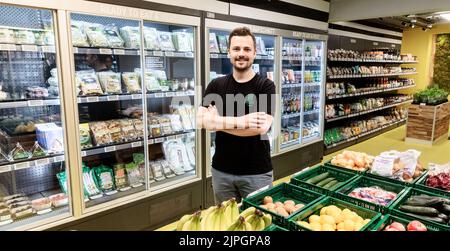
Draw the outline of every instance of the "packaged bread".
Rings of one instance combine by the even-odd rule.
[[[135,129],[136,137],[138,138],[142,138],[143,136],[143,124],[142,120],[138,119],[132,119],[133,124]]]
[[[129,141],[137,139],[136,134],[132,120],[128,119],[121,119],[119,121],[122,132],[122,136],[124,140]]]
[[[149,115],[148,118],[149,131],[150,137],[158,137],[162,135],[161,132],[161,128],[159,120],[157,116],[153,115]]]
[[[170,120],[171,125],[172,129],[174,132],[178,132],[183,131],[183,126],[180,119],[180,115],[178,114],[168,114],[170,115],[166,115]]]
[[[121,77],[120,73],[116,73],[111,71],[106,71],[108,72],[98,72],[97,75],[100,83],[104,92],[104,93],[111,94],[119,94],[122,92],[121,89]]]
[[[165,116],[160,116],[159,119],[161,129],[161,133],[162,135],[166,135],[173,134],[174,132],[172,129],[171,125],[171,121],[169,117]]]
[[[170,32],[158,31],[158,37],[159,43],[161,50],[166,51],[173,51],[175,50],[174,45],[172,39],[172,33]]]
[[[103,92],[99,82],[97,76],[93,70],[86,70],[82,71],[77,71],[76,74],[76,81],[81,91],[80,95],[99,95],[103,94]]]
[[[161,87],[155,72],[151,71],[148,71],[144,73],[144,78],[145,84],[147,91],[152,92],[161,90]]]
[[[182,52],[187,52],[192,51],[190,44],[190,37],[189,33],[185,32],[173,32],[173,38],[175,47],[177,51]]]
[[[133,72],[124,72],[126,73],[122,73],[122,76],[124,84],[128,93],[141,93],[141,87],[139,81],[139,76],[137,73]]]
[[[121,128],[121,125],[119,121],[117,120],[108,120],[110,121],[106,121],[107,126],[110,137],[113,142],[121,142],[124,140]]]
[[[99,146],[112,143],[111,137],[110,136],[108,127],[107,123],[103,122],[90,122],[89,125],[90,129],[92,132],[96,146]]]

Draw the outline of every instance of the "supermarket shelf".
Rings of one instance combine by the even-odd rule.
[[[362,74],[349,75],[335,76],[327,76],[328,79],[337,79],[356,78],[364,78],[383,77],[395,76],[412,75],[418,73],[416,72],[405,72],[403,73],[399,73],[381,74],[364,75]]]
[[[287,119],[296,117],[300,117],[301,113],[299,112],[290,114],[282,115],[282,119]]]
[[[290,84],[286,83],[283,83],[282,86],[282,88],[293,88],[300,87],[303,85],[300,83],[294,83]]]
[[[182,52],[164,51],[152,51],[146,50],[145,55],[146,53],[146,56],[166,57],[187,58],[194,58],[194,53],[192,52]]]
[[[153,180],[150,181],[150,190],[157,190],[170,184],[171,183],[176,182],[189,177],[193,177],[196,176],[195,169],[195,168],[192,170],[188,171],[183,174],[164,179],[159,181]]]
[[[89,207],[101,204],[105,202],[110,201],[123,197],[140,192],[145,191],[145,186],[143,183],[141,186],[135,187],[130,187],[130,189],[125,191],[116,191],[118,192],[111,195],[109,195],[103,194],[103,196],[99,198],[90,200],[85,203],[86,207]]]
[[[49,106],[60,105],[59,97],[54,99],[39,99],[20,101],[4,101],[0,102],[0,109],[13,108],[30,107],[45,106]]]
[[[300,145],[300,138],[297,139],[288,141],[281,143],[281,148],[285,148],[290,147],[296,145]]]
[[[418,63],[418,61],[412,61],[386,60],[379,60],[361,59],[328,59],[328,61],[333,62],[358,62],[377,63],[392,63],[405,64],[409,64]]]
[[[65,158],[64,154],[58,154],[54,155],[40,158],[27,159],[4,163],[0,163],[0,173],[9,172],[9,171],[18,170],[29,168],[31,168],[48,164],[61,162],[65,160]]]
[[[358,116],[370,113],[377,111],[382,110],[393,107],[405,104],[411,103],[412,101],[413,100],[410,100],[402,102],[392,104],[385,106],[373,109],[360,112],[347,115],[333,118],[329,119],[326,119],[326,123],[344,119]]]
[[[186,91],[168,92],[160,92],[147,94],[147,98],[159,98],[168,97],[185,96],[195,96],[195,92],[192,90],[188,90]]]
[[[36,52],[54,53],[56,52],[56,48],[55,45],[27,45],[7,44],[0,44],[0,51],[17,51]]]
[[[210,53],[210,58],[219,58],[221,59],[228,58],[228,54],[224,53]],[[256,60],[273,60],[275,59],[273,55],[256,55]]]
[[[324,155],[327,155],[340,150],[364,141],[368,139],[376,136],[380,134],[391,130],[396,127],[398,127],[406,123],[406,119],[402,119],[402,120],[397,121],[383,126],[373,130],[363,133],[359,135],[327,146],[325,146],[325,150]]]
[[[302,61],[302,56],[284,56],[283,55],[282,60],[297,61]]]
[[[315,109],[317,110],[305,111],[304,114],[305,115],[315,114],[320,112],[320,109]]]
[[[81,151],[81,155],[82,157],[96,155],[109,152],[126,149],[138,147],[142,147],[143,145],[143,140],[136,140],[138,141],[129,142],[121,144],[119,143],[106,146],[102,146],[88,149],[84,150]]]
[[[304,83],[304,86],[307,87],[320,86],[321,84],[321,82],[311,82],[309,83]]]
[[[177,133],[175,133],[170,135],[166,135],[159,137],[148,138],[148,144],[150,145],[155,144],[162,143],[169,140],[178,139],[195,137],[195,130],[187,130],[189,131],[185,131]]]
[[[308,136],[304,136],[303,139],[302,137],[303,141],[307,141],[315,139],[320,138],[320,133],[314,133]]]
[[[333,95],[327,95],[327,99],[329,100],[343,98],[349,97],[362,96],[372,94],[385,92],[397,90],[406,89],[411,88],[417,86],[415,85],[408,85],[406,86],[399,87],[393,88],[387,88],[371,91],[363,92],[352,94]]]
[[[64,207],[53,208],[51,209],[53,210],[48,213],[39,215],[38,214],[34,214],[28,217],[21,219],[13,221],[12,223],[0,226],[0,231],[7,231],[13,229],[19,229],[22,227],[29,225],[38,221],[45,220],[56,216],[61,214],[68,213],[70,212],[68,206],[62,206]]]
[[[131,55],[135,56],[140,55],[140,50],[138,49],[123,49],[115,48],[117,49],[107,48],[93,48],[77,47],[73,47],[73,52],[76,54],[96,54],[115,55]]]
[[[129,100],[142,99],[142,94],[122,94],[118,95],[109,95],[99,96],[79,97],[77,99],[78,103],[87,103],[102,102],[124,100]]]

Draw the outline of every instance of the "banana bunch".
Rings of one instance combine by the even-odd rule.
[[[178,222],[177,227],[177,231],[197,231],[201,230],[201,211],[198,211],[193,214],[188,214],[183,216]]]
[[[246,221],[244,217],[240,216],[239,217],[233,224],[228,227],[227,231],[253,231],[252,225],[247,221]]]
[[[218,206],[213,206],[207,209],[204,216],[203,220],[201,222],[201,229],[204,231],[223,231],[227,229],[231,223],[231,216],[229,215],[231,212],[229,209],[227,212],[228,214],[226,214],[226,210],[228,208],[229,204],[228,202],[222,202],[217,205]]]
[[[272,218],[270,214],[266,214],[259,210],[254,207],[250,207],[246,209],[240,214],[240,216],[239,220],[242,216],[245,220],[244,222],[249,224],[251,228],[250,229],[246,228],[247,231],[262,231],[272,223]],[[231,232],[231,225],[229,229]],[[236,222],[232,225],[233,226]]]

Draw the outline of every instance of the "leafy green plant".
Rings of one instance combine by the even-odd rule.
[[[413,102],[414,104],[425,103],[429,105],[437,105],[442,103],[447,102],[448,92],[442,89],[435,85],[433,85],[424,90],[418,92],[414,94],[413,98]]]
[[[450,34],[439,34],[436,38],[436,42],[435,46],[436,46],[434,62],[433,75],[433,79],[432,81],[434,85],[438,85],[441,88],[449,92],[450,92]]]

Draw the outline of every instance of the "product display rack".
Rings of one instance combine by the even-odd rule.
[[[326,132],[340,128],[350,127],[350,122],[346,122],[349,118],[353,118],[364,115],[370,114],[377,115],[375,114],[384,115],[380,111],[392,108],[402,107],[413,102],[409,97],[391,96],[394,91],[415,87],[414,81],[399,77],[412,75],[417,73],[414,68],[406,68],[406,70],[396,66],[403,64],[410,64],[417,63],[417,60],[399,60],[390,54],[380,54],[384,57],[387,55],[391,59],[380,59],[378,52],[362,52],[358,55],[358,52],[341,50],[330,50],[328,57],[328,68],[330,71],[327,75],[326,113],[325,128]],[[328,145],[325,141],[325,155],[341,149],[357,142],[362,142],[362,134],[349,138],[344,136],[344,140],[339,142],[333,142]],[[404,124],[404,119],[397,117],[397,122],[389,125],[384,125],[364,134],[369,136],[381,130],[386,131],[385,128],[393,128],[393,125]],[[337,58],[331,55],[338,53],[344,53],[352,54],[363,58],[347,58],[344,56]],[[364,74],[348,73],[360,67],[360,71],[365,70]],[[329,73],[336,70],[348,71],[341,74],[331,74]],[[384,71],[384,73],[367,73],[368,70]],[[363,100],[367,108],[363,108],[359,100]],[[373,103],[369,106],[369,102],[375,102],[379,103],[373,107]],[[391,102],[387,100],[393,98],[398,100]],[[384,104],[380,105],[380,96]],[[386,71],[396,71],[392,73],[386,73]],[[338,127],[343,124],[345,127]],[[392,53],[389,49],[387,53]],[[351,112],[345,109],[351,109]]]

